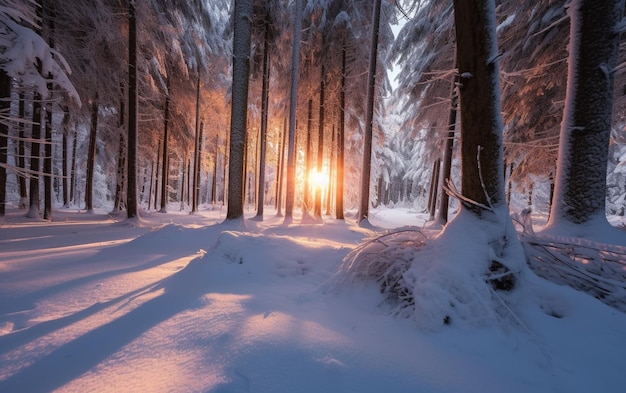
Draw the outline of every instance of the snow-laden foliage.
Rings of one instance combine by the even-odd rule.
[[[2,0],[0,4],[0,67],[11,77],[28,86],[34,86],[42,96],[48,96],[48,83],[53,83],[59,86],[80,104],[80,98],[76,90],[68,78],[71,71],[63,56],[48,45],[44,39],[31,28],[23,25],[22,22],[33,23],[23,13],[16,9],[10,0]]]

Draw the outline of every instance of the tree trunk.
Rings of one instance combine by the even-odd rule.
[[[69,206],[69,192],[68,185],[69,173],[68,168],[69,138],[68,138],[70,130],[70,116],[69,107],[64,106],[64,115],[62,123],[63,127],[62,134],[62,178],[63,200],[63,206],[67,209]]]
[[[287,137],[287,128],[286,126],[287,120],[285,116],[284,118],[282,134],[282,145],[279,140],[279,148],[277,164],[276,202],[277,217],[282,217],[283,194],[284,172],[285,167],[284,164],[284,152],[286,147]]]
[[[122,98],[120,101],[119,110],[118,127],[120,131],[116,180],[116,190],[115,194],[113,212],[116,213],[121,210],[125,199],[126,177],[125,169],[126,167],[126,142],[124,133],[125,119],[125,100]],[[122,83],[121,88],[121,96],[124,97],[124,89]]]
[[[431,193],[429,209],[429,221],[433,221],[435,216],[436,208],[437,204],[437,200],[439,189],[440,172],[441,166],[441,159],[437,159],[434,164],[431,185]]]
[[[28,191],[26,181],[26,176],[23,175],[26,171],[25,160],[25,129],[26,125],[23,121],[19,121],[18,125],[19,129],[18,154],[17,163],[18,167],[22,174],[18,177],[20,194],[19,209],[26,209],[28,202]],[[25,97],[24,93],[20,93],[19,96],[18,113],[18,117],[20,120],[25,119]]]
[[[311,139],[313,115],[312,113],[313,107],[313,102],[310,97],[308,104],[307,131],[305,154],[305,167],[304,176],[303,217],[308,216],[311,205],[310,177],[311,172],[312,168]]]
[[[40,199],[39,194],[40,156],[40,145],[39,141],[41,137],[41,103],[42,97],[38,92],[33,95],[33,119],[31,133],[31,139],[30,182],[29,197],[30,195],[29,208],[26,216],[29,218],[35,218],[39,217],[39,209]]]
[[[339,122],[339,126],[336,150],[337,148],[337,161],[336,165],[337,169],[336,178],[336,192],[335,211],[336,219],[344,220],[343,196],[344,174],[344,155],[345,133],[345,118],[346,100],[345,96],[346,88],[346,74],[347,70],[346,63],[346,56],[347,48],[344,38],[342,45],[342,64],[340,85]]]
[[[128,161],[127,174],[128,178],[127,201],[127,219],[139,218],[137,187],[137,144],[138,122],[138,113],[137,74],[137,42],[136,19],[135,0],[130,0],[129,5],[129,102],[128,137],[128,152],[127,157]]]
[[[169,77],[167,83],[167,91],[165,99],[164,120],[163,150],[162,167],[161,174],[162,172],[161,190],[160,213],[167,213],[168,192],[169,180],[169,149],[168,145],[169,135],[169,106],[170,104]]]
[[[295,157],[296,149],[295,143],[296,125],[297,97],[299,78],[300,46],[300,41],[302,21],[302,0],[295,0],[295,9],[291,66],[291,81],[289,119],[289,136],[287,162],[286,198],[285,205],[285,218],[284,223],[289,224],[293,219],[293,211],[295,199],[296,167],[295,169],[296,161]]]
[[[323,170],[324,137],[325,105],[325,67],[323,62],[321,66],[320,85],[319,121],[318,144],[316,178],[320,178],[322,174]],[[322,217],[322,184],[318,181],[315,187],[314,217],[320,221]],[[322,47],[324,44],[324,40],[322,40]]]
[[[611,129],[615,71],[617,63],[622,20],[624,11],[624,0],[608,0],[604,1],[581,0],[571,3],[569,8],[570,24],[569,65],[565,107],[561,127],[559,156],[557,165],[556,186],[548,227],[552,228],[569,224],[583,224],[593,221],[603,225],[608,225],[605,210],[608,151]]]
[[[457,86],[459,82],[458,74],[456,74],[451,89],[451,104],[448,122],[448,130],[444,150],[442,174],[441,180],[443,184],[438,187],[447,186],[447,183],[450,179],[452,165],[454,141],[457,115],[458,105],[458,101]],[[437,215],[437,223],[444,224],[448,222],[449,195],[445,190],[441,189],[440,194],[440,198],[439,209]]]
[[[90,131],[88,152],[86,174],[85,197],[85,203],[87,212],[93,212],[93,193],[94,173],[96,157],[96,142],[98,122],[98,113],[99,109],[98,102],[98,95],[97,93],[92,103],[91,118],[91,127]]]
[[[0,224],[5,215],[6,193],[6,185],[7,175],[6,166],[7,162],[8,132],[8,125],[4,118],[0,122]],[[10,115],[11,95],[11,79],[4,70],[0,70],[0,115],[3,117]]]
[[[461,144],[462,174],[461,178],[463,201],[465,207],[479,216],[486,210],[492,210],[505,204],[502,150],[502,122],[501,115],[497,40],[491,24],[483,21],[491,21],[495,16],[493,9],[493,0],[454,0],[457,49],[457,63],[459,68],[462,135]]]
[[[155,169],[154,184],[154,199],[153,205],[155,210],[157,209],[157,205],[159,189],[158,185],[159,175],[159,169],[160,171],[159,165],[162,161],[161,162],[163,156],[162,151],[162,145],[160,141],[156,143],[158,144],[157,150],[158,152],[156,157],[156,161],[154,164]],[[148,206],[150,205],[150,201],[149,200]]]
[[[71,171],[70,182],[70,194],[69,198],[72,203],[74,202],[75,191],[76,187],[76,162],[77,140],[77,129],[75,129],[73,138],[72,147]]]
[[[195,164],[194,177],[194,198],[196,202],[196,210],[197,212],[199,201],[200,182],[201,176],[201,169],[203,142],[203,135],[204,123],[202,121],[200,125],[198,147],[198,159]]]
[[[45,140],[44,151],[43,168],[44,198],[44,209],[43,218],[47,220],[52,220],[52,140],[52,102],[46,103],[45,118]],[[48,82],[48,87],[49,91],[52,91],[52,84]],[[50,95],[49,100],[53,99]]]
[[[232,99],[230,141],[229,170],[229,180],[228,203],[226,219],[230,220],[243,218],[244,165],[243,160],[245,147],[244,142],[246,132],[249,78],[251,38],[251,28],[253,9],[253,0],[235,0],[233,56]]]
[[[263,57],[262,95],[261,119],[259,157],[259,171],[257,199],[257,212],[256,217],[261,220],[263,220],[264,207],[265,187],[266,145],[268,114],[268,103],[270,74],[269,47],[269,41],[270,25],[268,20],[266,20],[265,25],[264,50]]]
[[[359,225],[368,220],[370,200],[370,187],[371,165],[372,146],[375,93],[376,77],[377,55],[378,40],[380,20],[381,0],[374,0],[373,17],[368,78],[368,84],[366,118],[364,137],[362,170],[361,177],[360,200],[359,208],[357,216],[357,222]]]

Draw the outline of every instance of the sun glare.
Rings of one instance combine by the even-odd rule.
[[[309,183],[312,188],[315,189],[319,188],[324,189],[328,183],[328,176],[327,176],[322,172],[315,171],[311,171],[309,175]]]

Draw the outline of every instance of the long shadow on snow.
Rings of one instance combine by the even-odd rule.
[[[58,348],[0,383],[0,391],[5,392],[27,391],[32,392],[48,392],[59,388],[79,377],[155,326],[179,313],[199,305],[197,299],[204,293],[205,279],[202,258],[196,258],[190,262],[186,268],[165,279],[153,290],[164,289],[163,294],[146,302],[140,306],[119,318],[93,330]]]
[[[8,314],[34,309],[38,301],[49,298],[61,292],[87,284],[94,281],[98,281],[125,274],[137,272],[153,268],[191,254],[198,250],[190,249],[188,245],[177,247],[168,247],[165,254],[159,255],[152,250],[154,255],[160,256],[141,265],[134,265],[133,259],[145,257],[147,251],[143,249],[135,250],[137,243],[146,242],[146,237],[158,236],[155,232],[143,235],[130,242],[117,246],[109,247],[101,250],[95,255],[86,258],[84,263],[98,266],[131,264],[132,266],[103,271],[77,278],[18,297],[6,299],[0,305],[0,322],[7,319]],[[124,255],[124,262],[117,261],[120,255]],[[83,263],[79,259],[71,264]],[[170,244],[175,243],[170,240]]]

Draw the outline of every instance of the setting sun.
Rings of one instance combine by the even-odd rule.
[[[318,187],[322,189],[323,189],[327,186],[328,182],[328,177],[324,172],[312,171],[309,175],[309,183],[311,187],[311,188],[315,189]]]

